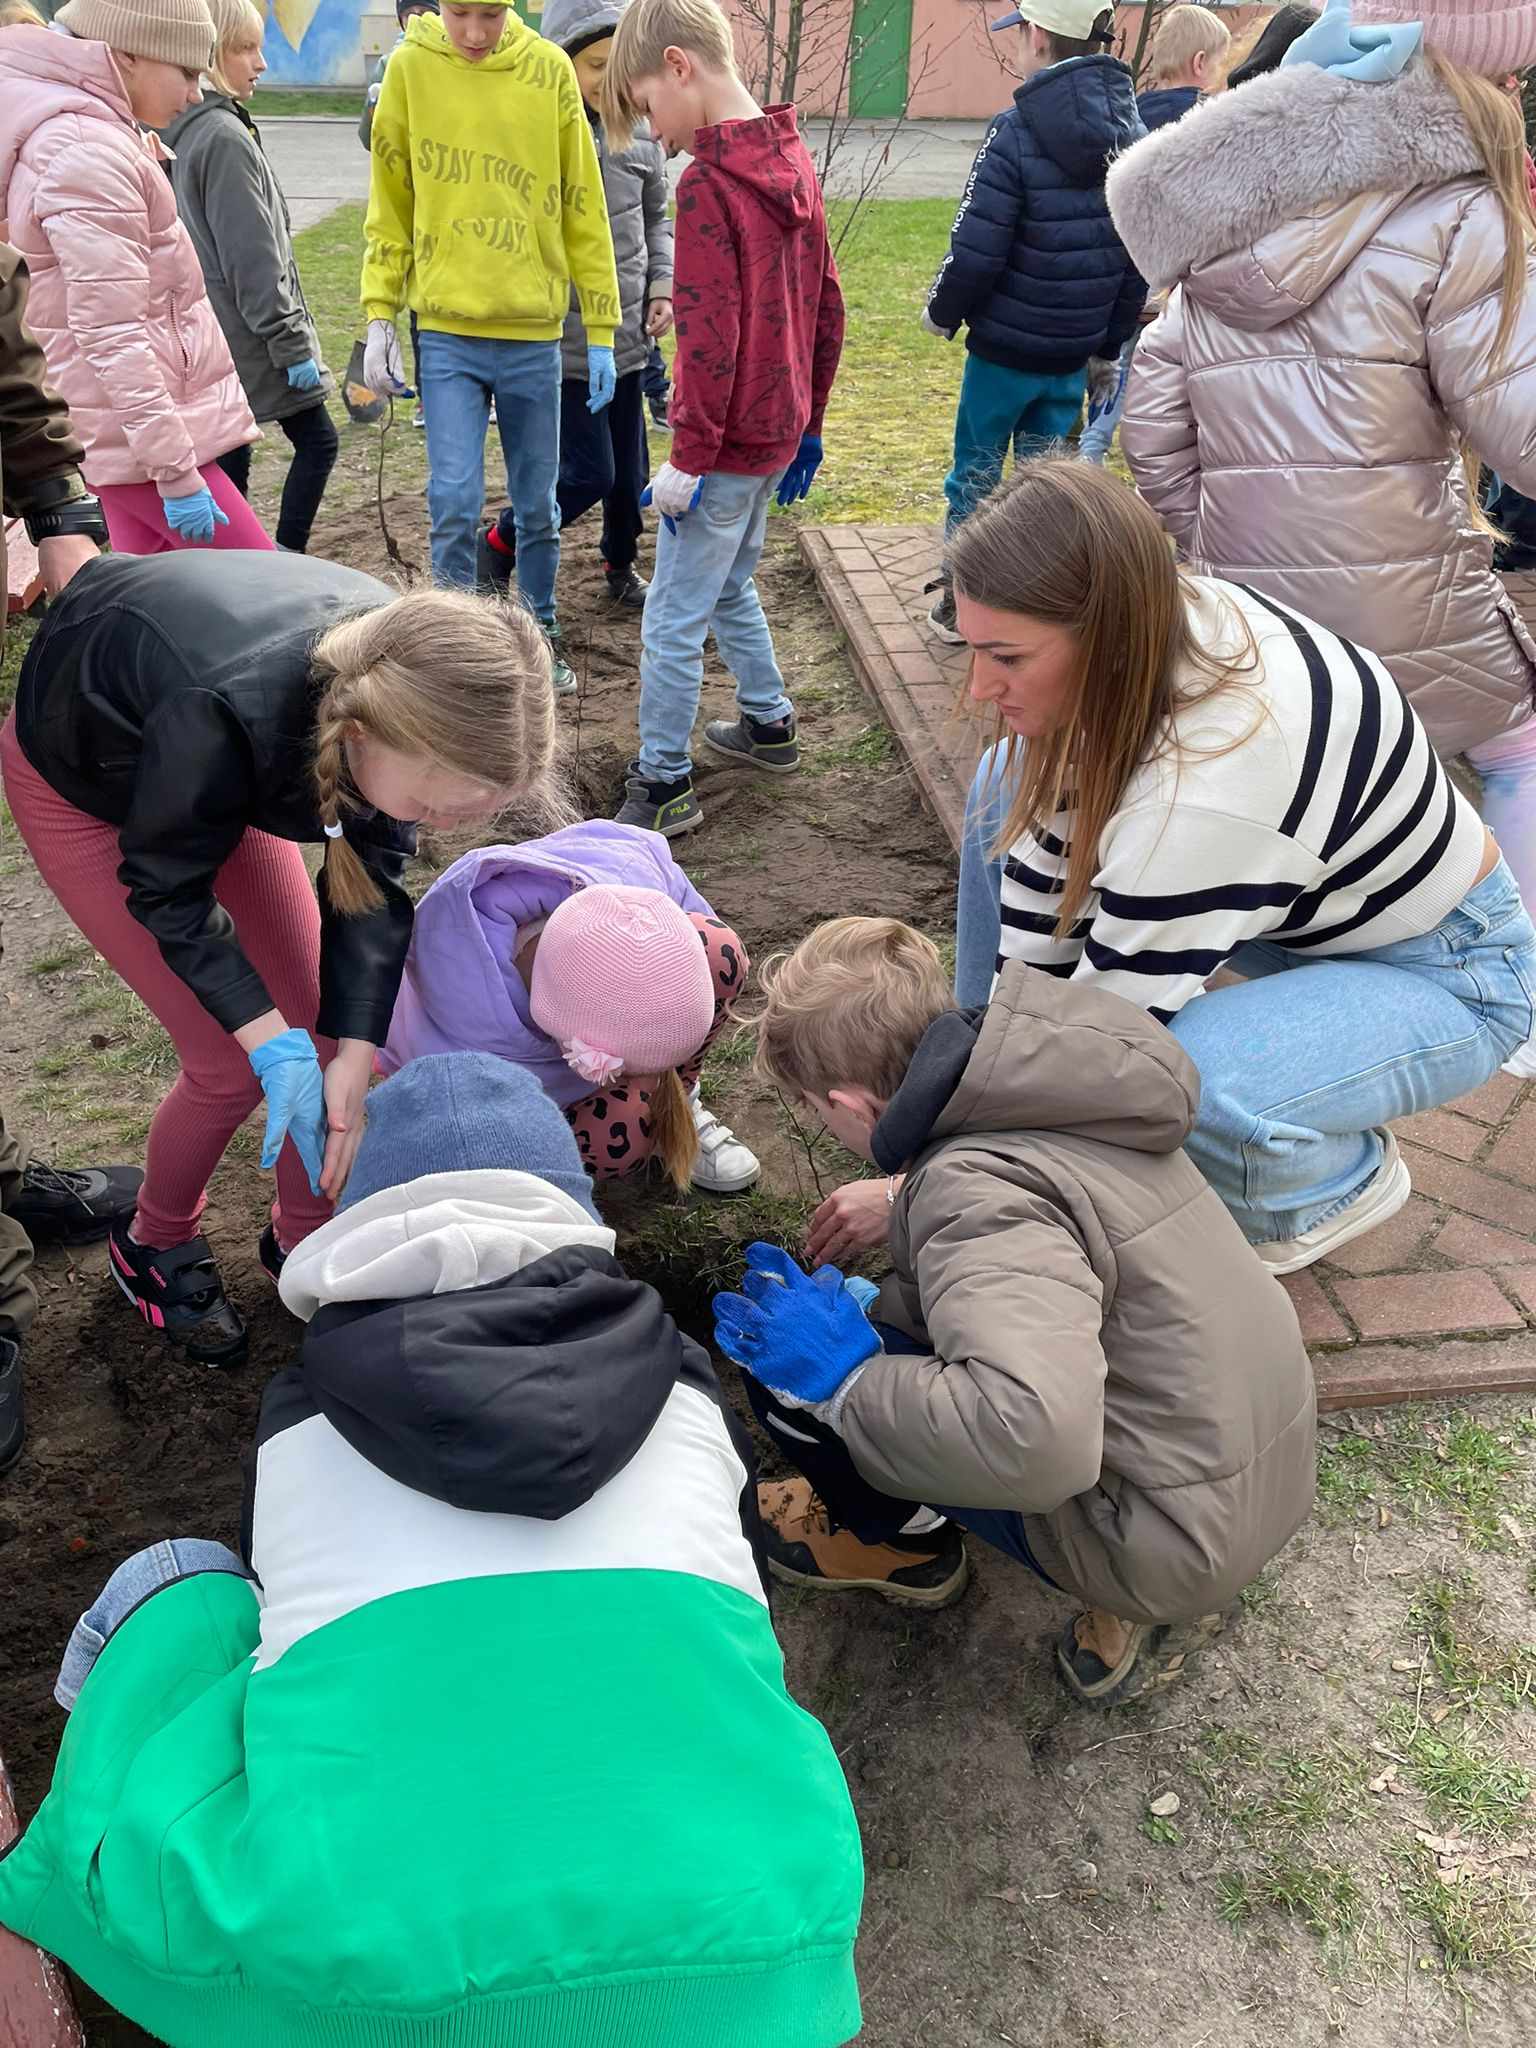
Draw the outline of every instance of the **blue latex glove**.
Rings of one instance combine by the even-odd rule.
[[[321,388],[322,376],[320,366],[317,360],[311,357],[287,367],[286,373],[287,381],[291,389],[304,392],[316,391]]]
[[[264,1170],[275,1167],[285,1137],[291,1138],[306,1169],[314,1194],[318,1196],[328,1126],[322,1074],[313,1040],[301,1029],[291,1028],[258,1047],[249,1056],[251,1066],[260,1082],[267,1102],[267,1119],[261,1161]]]
[[[229,524],[228,517],[218,506],[211,493],[205,486],[188,495],[162,498],[163,511],[168,527],[179,538],[187,542],[207,544],[213,542],[216,526]]]
[[[642,508],[649,508],[653,505],[655,488],[667,477],[680,477],[686,474],[675,470],[669,464],[664,466],[656,479],[644,488],[639,501]],[[703,492],[704,478],[700,477],[695,484],[685,510],[690,511],[698,505]],[[676,516],[663,509],[661,513],[663,523],[669,532],[675,536],[677,532],[677,517],[684,516],[683,509]]]
[[[823,459],[823,446],[819,436],[807,433],[802,436],[797,454],[783,475],[776,492],[777,504],[787,506],[796,500],[805,498]]]
[[[849,1276],[844,1283],[849,1293],[857,1303],[861,1311],[867,1315],[870,1309],[878,1298],[880,1290],[876,1284],[860,1276]]]
[[[1393,26],[1352,24],[1350,0],[1327,0],[1322,15],[1287,51],[1281,61],[1284,69],[1308,62],[1334,75],[1359,82],[1383,82],[1399,76],[1418,53],[1423,43],[1423,25],[1417,21]]]
[[[882,1350],[879,1339],[838,1269],[824,1265],[812,1277],[783,1250],[761,1243],[750,1245],[743,1294],[719,1294],[713,1301],[717,1341],[721,1349],[784,1402],[818,1412],[840,1405],[837,1398],[864,1363]]]
[[[614,349],[610,347],[589,345],[587,352],[589,393],[588,410],[594,413],[606,407],[614,398],[616,386],[616,367]]]

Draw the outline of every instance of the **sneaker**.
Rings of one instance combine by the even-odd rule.
[[[964,637],[958,630],[955,600],[952,585],[948,577],[942,575],[924,586],[924,594],[937,591],[938,595],[928,614],[928,623],[936,635],[947,644],[960,647],[966,644]]]
[[[234,1366],[244,1361],[249,1339],[243,1320],[226,1295],[210,1248],[202,1235],[170,1248],[143,1247],[131,1239],[126,1221],[112,1225],[109,1240],[110,1269],[116,1282],[147,1323],[186,1348],[191,1360],[214,1367]]]
[[[774,1576],[786,1582],[830,1592],[866,1590],[898,1603],[937,1609],[959,1599],[968,1580],[968,1560],[959,1528],[947,1520],[918,1536],[898,1535],[870,1545],[834,1525],[824,1504],[805,1478],[760,1483],[758,1497],[768,1562]]]
[[[777,774],[794,773],[801,765],[794,714],[773,723],[759,722],[743,714],[733,721],[712,721],[704,727],[704,743],[720,760]]]
[[[411,420],[411,426],[417,430],[424,430],[426,426],[425,411],[419,403],[415,408]]]
[[[647,580],[639,575],[632,564],[619,569],[604,564],[604,572],[608,595],[613,602],[626,608],[643,610],[649,585]]]
[[[563,636],[558,621],[549,621],[543,628],[552,656],[552,693],[558,698],[570,697],[578,692],[578,682],[575,672],[566,658]]]
[[[616,815],[616,821],[659,833],[669,839],[691,832],[704,823],[704,811],[694,791],[690,775],[677,781],[649,781],[638,773],[638,763],[631,763],[625,780],[626,799]]]
[[[692,1185],[702,1191],[723,1195],[743,1192],[759,1180],[762,1169],[758,1157],[704,1106],[696,1089],[690,1099],[693,1120],[699,1141],[699,1153],[691,1174]]]
[[[516,564],[515,549],[509,547],[499,537],[499,526],[493,522],[479,534],[477,545],[477,580],[483,589],[506,595],[509,591]]]
[[[1057,1672],[1080,1702],[1103,1709],[1174,1683],[1185,1672],[1188,1658],[1223,1632],[1227,1615],[1218,1612],[1184,1624],[1131,1624],[1089,1609],[1069,1623],[1056,1647]]]
[[[651,424],[654,429],[663,433],[671,433],[671,426],[669,416],[669,399],[664,397],[650,396],[646,402]]]
[[[13,1339],[0,1337],[0,1474],[9,1469],[21,1455],[26,1436],[22,1373],[22,1357],[19,1344]]]
[[[142,1170],[129,1166],[67,1170],[34,1161],[24,1169],[21,1190],[8,1212],[35,1244],[56,1243],[79,1244],[103,1237],[115,1223],[132,1221],[144,1176]]]
[[[269,1221],[261,1236],[258,1246],[258,1259],[262,1268],[275,1285],[279,1282],[287,1255],[282,1249],[277,1238],[274,1225]]]
[[[1536,1038],[1532,1038],[1518,1048],[1502,1066],[1501,1071],[1521,1080],[1536,1078]]]
[[[1314,1227],[1294,1239],[1257,1243],[1253,1249],[1269,1270],[1277,1276],[1296,1272],[1328,1256],[1351,1240],[1385,1223],[1405,1205],[1412,1190],[1408,1167],[1401,1158],[1395,1135],[1388,1129],[1378,1129],[1384,1148],[1380,1168],[1357,1196]]]

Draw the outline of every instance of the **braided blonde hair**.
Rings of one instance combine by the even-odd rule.
[[[516,797],[526,802],[543,830],[567,815],[555,779],[555,722],[549,648],[537,622],[519,605],[445,589],[421,589],[332,625],[316,642],[310,662],[321,691],[316,707],[312,775],[320,818],[329,829],[358,807],[348,779],[345,746],[349,731],[357,727],[381,745],[482,785],[504,804]],[[327,896],[334,910],[354,916],[378,909],[384,901],[361,859],[342,836],[328,836],[324,872]]]

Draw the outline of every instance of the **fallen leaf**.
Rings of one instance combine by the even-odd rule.
[[[1522,1528],[1511,1514],[1505,1513],[1499,1517],[1500,1524],[1510,1536],[1517,1548],[1523,1549],[1525,1545],[1525,1537]]]
[[[1404,1674],[1416,1672],[1421,1669],[1421,1660],[1397,1658],[1392,1660],[1390,1669],[1395,1673],[1400,1673]]]
[[[1369,1781],[1368,1788],[1371,1793],[1380,1795],[1395,1789],[1397,1765],[1392,1762],[1379,1775]]]
[[[1393,1517],[1390,1509],[1382,1505],[1378,1510],[1378,1525],[1379,1529],[1385,1529],[1392,1525]]]
[[[1455,1702],[1444,1704],[1435,1708],[1430,1712],[1429,1717],[1431,1724],[1438,1727],[1455,1709]]]
[[[1170,1790],[1160,1795],[1149,1803],[1148,1812],[1152,1817],[1162,1819],[1171,1818],[1181,1810],[1181,1801],[1178,1794]]]

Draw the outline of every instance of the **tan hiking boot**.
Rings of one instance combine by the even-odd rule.
[[[1185,1623],[1154,1625],[1126,1621],[1101,1610],[1088,1610],[1073,1619],[1057,1644],[1057,1668],[1068,1687],[1083,1703],[1104,1708],[1171,1684],[1184,1672],[1188,1658],[1223,1631],[1227,1616],[1220,1612]]]
[[[786,1582],[827,1591],[868,1590],[896,1603],[933,1608],[945,1607],[960,1597],[968,1579],[968,1563],[960,1529],[948,1520],[919,1535],[898,1535],[880,1543],[864,1543],[847,1530],[834,1526],[824,1504],[805,1479],[760,1483],[758,1494],[768,1560],[774,1576]]]

